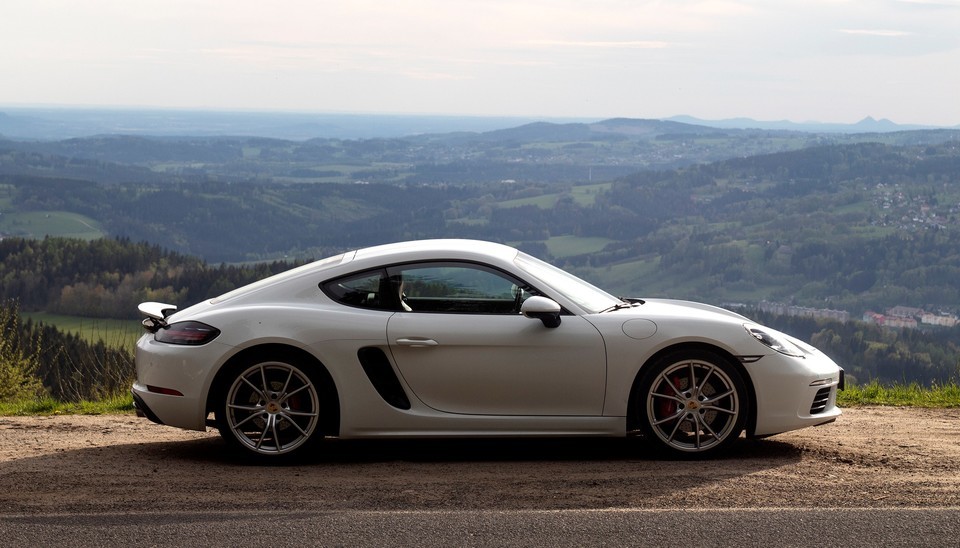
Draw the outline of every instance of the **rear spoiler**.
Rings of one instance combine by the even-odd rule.
[[[177,311],[177,306],[169,304],[156,302],[145,302],[138,305],[138,310],[145,318],[141,323],[144,328],[149,332],[154,333],[167,325],[166,318]]]

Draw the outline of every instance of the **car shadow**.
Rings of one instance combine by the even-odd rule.
[[[0,507],[11,513],[31,513],[50,506],[60,511],[88,513],[104,507],[133,509],[176,510],[191,506],[231,510],[258,508],[267,500],[278,509],[440,509],[463,508],[513,509],[602,508],[654,505],[700,504],[709,499],[722,506],[732,484],[762,481],[765,471],[797,465],[805,454],[801,447],[774,440],[740,440],[723,455],[709,460],[667,459],[650,441],[636,438],[454,439],[373,440],[325,440],[315,450],[297,459],[265,464],[246,458],[216,435],[177,441],[103,444],[4,461],[0,475]]]
[[[741,439],[719,455],[703,458],[667,453],[656,444],[641,437],[613,438],[537,438],[377,439],[351,440],[331,438],[324,440],[309,451],[294,458],[266,459],[251,457],[217,437],[179,442],[164,442],[114,447],[116,451],[147,451],[185,462],[247,466],[294,466],[334,464],[358,465],[397,462],[422,463],[521,462],[569,462],[574,461],[603,462],[682,462],[767,461],[771,464],[797,461],[803,453],[802,449],[789,443],[768,439],[761,440]]]
[[[690,457],[670,455],[649,441],[638,437],[623,438],[563,438],[423,439],[389,440],[326,440],[317,450],[301,458],[302,463],[351,463],[400,461],[430,463],[485,462],[644,461],[663,461],[690,460]],[[740,440],[727,452],[705,460],[721,460],[751,458],[799,458],[799,450],[788,444],[768,441],[760,444],[753,440]]]

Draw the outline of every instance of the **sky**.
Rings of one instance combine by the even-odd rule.
[[[683,114],[709,120],[743,117],[766,121],[853,123],[867,116],[903,124],[960,125],[960,0],[289,0],[5,0],[0,11],[0,106],[152,107],[197,109],[586,118],[663,118]]]

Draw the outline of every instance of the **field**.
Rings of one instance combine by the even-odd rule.
[[[555,257],[566,257],[596,252],[601,250],[609,243],[615,241],[607,238],[595,237],[561,236],[549,238],[545,243],[550,253]]]
[[[4,209],[0,203],[0,234],[40,239],[47,236],[56,237],[66,237],[91,240],[106,236],[96,221],[80,214],[62,211],[41,211],[13,212],[3,211]]]
[[[497,207],[506,208],[511,208],[532,205],[544,209],[553,208],[561,197],[570,196],[579,206],[589,206],[595,203],[597,195],[611,187],[613,183],[598,183],[600,184],[582,185],[573,186],[568,192],[546,194],[539,196],[502,201],[497,203]]]
[[[137,340],[144,331],[136,320],[122,320],[59,315],[42,312],[26,312],[21,315],[33,321],[55,326],[60,330],[64,332],[78,335],[87,341],[95,343],[101,341],[108,346],[133,352]]]

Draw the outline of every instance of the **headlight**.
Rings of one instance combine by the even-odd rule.
[[[744,324],[744,327],[751,336],[768,347],[780,353],[795,357],[804,357],[805,353],[800,347],[789,340],[785,335],[767,328],[754,324]]]
[[[194,321],[185,321],[171,324],[158,330],[155,334],[155,341],[171,344],[197,346],[205,344],[213,340],[220,334],[219,330],[203,323]]]

